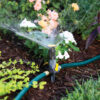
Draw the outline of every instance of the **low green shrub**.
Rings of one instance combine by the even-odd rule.
[[[61,100],[100,100],[100,77],[99,75],[98,80],[91,79],[87,81],[82,83],[82,85],[77,82],[77,87],[74,87],[74,91],[71,93],[69,93],[66,89],[67,96],[62,98]]]
[[[59,3],[60,3],[58,8],[56,9],[59,9],[60,13],[59,11],[60,17],[60,22],[62,29],[67,29],[69,31],[73,31],[78,30],[77,32],[81,34],[82,34],[82,38],[85,39],[86,39],[91,32],[95,26],[93,26],[91,27],[92,24],[96,22],[96,17],[99,11],[100,11],[100,6],[99,8],[100,2],[99,0],[94,0],[96,1],[92,0],[66,0],[62,1],[60,0]],[[79,11],[75,12],[74,13],[72,9],[71,8],[71,4],[73,3],[77,3],[79,6]],[[58,1],[55,0],[51,0],[56,2]]]
[[[96,23],[97,19],[96,17],[97,17],[99,10],[100,12],[100,6],[99,8],[100,2],[99,0],[94,0],[96,1],[92,0],[78,0],[78,3],[80,7],[80,11],[79,9],[77,20],[79,21],[79,23],[77,27],[81,34],[82,34],[82,38],[85,39],[86,39],[93,30],[95,27],[98,27],[94,25],[92,27],[92,24]]]

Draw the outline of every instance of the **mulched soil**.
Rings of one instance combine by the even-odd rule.
[[[66,90],[67,88],[70,92],[73,91],[73,86],[75,86],[75,81],[78,80],[81,84],[82,80],[88,80],[92,75],[94,79],[97,79],[98,75],[99,72],[100,74],[100,60],[87,65],[81,67],[71,68],[67,68],[62,70],[56,75],[56,79],[55,83],[51,83],[50,78],[49,76],[44,79],[43,80],[43,81],[47,81],[47,84],[43,90],[37,89],[35,89],[31,88],[25,95],[22,100],[59,100],[64,96],[66,96]],[[22,41],[20,39],[20,41],[14,36],[11,37],[7,36],[3,36],[2,34],[2,40],[0,40],[0,49],[2,52],[2,57],[0,57],[0,62],[2,62],[4,60],[8,60],[9,58],[18,59],[32,60],[33,59],[40,66],[40,70],[44,70],[43,67],[41,68],[43,60],[44,59],[35,59],[33,54],[33,57],[32,54],[28,54],[27,51],[30,49],[28,49],[24,46]],[[82,40],[80,36],[81,35],[75,35],[76,41],[77,39],[78,47],[80,48],[80,52],[76,52],[74,51],[70,52],[71,58],[66,61],[61,61],[58,63],[65,63],[76,62],[86,60],[99,54],[100,54],[100,41],[96,41],[86,50],[84,49],[85,45],[85,41]],[[17,93],[12,93],[10,96],[9,100],[13,100],[13,99],[17,94],[19,91],[15,92]]]

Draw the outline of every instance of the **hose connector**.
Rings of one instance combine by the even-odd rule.
[[[56,73],[60,71],[61,70],[61,66],[57,63],[56,62],[55,71]]]

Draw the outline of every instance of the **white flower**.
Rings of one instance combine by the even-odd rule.
[[[74,38],[72,33],[67,31],[62,32],[64,33],[60,33],[60,35],[63,39],[64,38],[66,44],[70,43],[68,42],[70,41],[76,44],[77,44]]]
[[[68,44],[70,41],[76,44],[77,44],[74,38],[72,33],[67,31],[63,31],[65,32],[60,33],[60,37],[64,39],[66,44]],[[70,56],[66,50],[64,53],[64,55],[62,55],[60,51],[58,51],[58,55],[55,57],[58,59],[64,59],[62,58],[66,59],[70,58]]]
[[[63,56],[59,50],[58,52],[58,56],[55,57],[58,59],[64,59],[62,58],[68,59],[70,57],[67,51],[64,52],[64,54]]]
[[[33,23],[31,21],[27,21],[26,17],[20,24],[20,27],[25,27],[36,28],[37,26]]]
[[[63,59],[65,57],[60,53],[62,52],[58,51],[58,56],[55,57],[58,59]]]
[[[64,52],[65,59],[71,58],[70,57],[67,51]]]

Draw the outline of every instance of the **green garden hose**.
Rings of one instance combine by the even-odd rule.
[[[15,98],[14,100],[21,100],[21,99],[24,95],[31,87],[34,81],[38,81],[45,77],[46,76],[50,75],[49,74],[49,73],[50,72],[46,71],[42,73],[37,76],[29,82],[29,86],[26,88],[25,86],[23,89]]]
[[[46,71],[42,73],[37,76],[29,82],[29,87],[25,88],[27,87],[23,88],[23,89],[15,98],[15,100],[21,100],[21,99],[24,95],[31,87],[34,81],[38,81],[45,77],[49,75],[51,73],[48,71]],[[96,56],[90,59],[83,61],[74,63],[70,63],[62,64],[60,65],[62,69],[65,68],[69,68],[73,67],[82,66],[90,63],[96,60],[99,60],[100,59],[100,55]]]
[[[62,68],[67,68],[74,67],[83,66],[92,62],[100,59],[100,55],[98,55],[90,59],[83,61],[79,62],[71,63],[62,64],[61,67]]]

